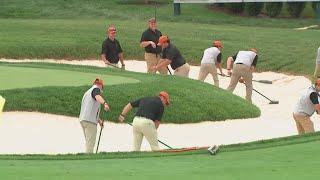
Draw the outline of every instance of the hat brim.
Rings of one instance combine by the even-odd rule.
[[[158,46],[160,46],[164,43],[159,43],[161,42],[157,43]]]

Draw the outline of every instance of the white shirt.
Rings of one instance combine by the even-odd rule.
[[[239,51],[236,57],[234,64],[241,63],[246,65],[250,67],[251,67],[252,64],[257,54],[255,52],[251,51]]]
[[[316,64],[320,64],[320,48],[319,46],[317,53]]]
[[[212,63],[216,64],[217,62],[217,58],[220,53],[220,50],[216,47],[211,47],[206,49],[205,48],[201,62],[201,64],[214,64]]]

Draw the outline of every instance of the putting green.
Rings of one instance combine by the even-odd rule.
[[[28,68],[30,67],[18,67],[0,66],[0,90],[23,88],[41,87],[48,86],[76,86],[91,85],[94,79],[98,77],[103,78],[105,86],[117,84],[128,83],[136,83],[140,82],[139,80],[132,78],[102,74],[94,73],[89,73],[73,71],[54,69]]]

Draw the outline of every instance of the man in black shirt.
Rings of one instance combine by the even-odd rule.
[[[170,63],[171,68],[174,70],[174,75],[176,75],[184,77],[188,77],[189,75],[190,67],[183,57],[182,56],[179,50],[172,44],[167,36],[161,36],[159,39],[158,45],[162,46],[162,55],[161,59],[158,64],[159,65],[153,66],[152,65],[151,70],[156,70],[163,67],[167,67]]]
[[[139,151],[141,147],[142,140],[144,135],[149,143],[152,150],[159,150],[157,130],[160,124],[163,114],[164,110],[164,106],[170,105],[169,96],[165,91],[160,91],[159,96],[147,97],[143,97],[137,100],[127,104],[122,111],[119,117],[119,121],[122,122],[124,121],[127,114],[132,108],[138,107],[138,109],[133,120],[133,138],[134,142],[133,147],[133,151]]]
[[[115,40],[116,34],[116,29],[115,27],[111,27],[107,29],[108,33],[108,38],[103,42],[102,46],[101,57],[107,67],[111,67],[115,66],[118,67],[118,63],[120,59],[120,61],[122,66],[120,67],[123,69],[125,69],[125,65],[123,59],[122,49],[118,40],[116,38]]]
[[[140,46],[145,48],[145,58],[147,65],[147,72],[150,73],[154,73],[157,71],[151,71],[150,68],[152,66],[158,65],[157,64],[160,59],[161,47],[157,45],[159,38],[163,34],[158,30],[156,28],[156,19],[154,18],[150,18],[148,22],[149,24],[149,28],[143,32],[140,42]],[[166,67],[163,67],[158,69],[159,73],[163,74],[167,74],[168,71]]]

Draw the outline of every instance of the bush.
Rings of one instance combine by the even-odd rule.
[[[227,3],[223,6],[235,13],[240,13],[244,12],[245,7],[245,3]]]
[[[306,2],[287,2],[287,6],[288,4],[287,9],[288,11],[291,16],[291,17],[295,17],[296,18],[300,17],[301,14],[306,5]]]
[[[264,6],[264,3],[262,2],[250,2],[245,4],[245,9],[249,16],[256,16],[260,14]]]
[[[320,10],[320,2],[312,2],[312,9],[315,10],[313,11],[317,13],[317,5],[318,7],[319,12]]]
[[[283,2],[269,2],[267,3],[266,4],[266,10],[267,14],[271,17],[275,17],[279,15],[283,6]]]

